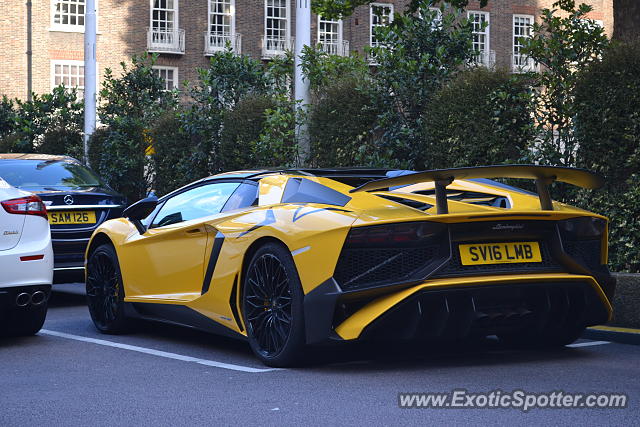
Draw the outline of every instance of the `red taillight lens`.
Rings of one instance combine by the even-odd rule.
[[[35,195],[32,195],[27,197],[8,200],[0,202],[5,211],[11,214],[33,215],[47,218],[47,213],[45,205],[39,197]]]

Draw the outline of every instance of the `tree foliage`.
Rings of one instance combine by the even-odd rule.
[[[52,154],[68,154],[77,157],[82,157],[82,142],[83,104],[77,100],[77,95],[75,89],[68,89],[63,86],[54,87],[53,92],[40,95],[34,94],[31,101],[9,100],[4,96],[0,102],[0,150],[6,152],[40,152]]]
[[[149,134],[149,129],[154,121],[167,110],[173,109],[176,103],[176,93],[164,91],[164,82],[152,69],[156,57],[144,55],[132,58],[131,64],[121,62],[122,76],[116,77],[110,69],[106,70],[102,87],[100,93],[101,101],[98,112],[101,122],[106,128],[104,138],[101,142],[99,162],[91,164],[109,185],[126,196],[128,200],[134,201],[146,196],[152,187],[153,165],[147,154],[154,143]]]
[[[528,76],[512,75],[504,71],[493,71],[480,68],[472,68],[460,74],[440,90],[424,112],[422,119],[425,125],[424,139],[420,148],[426,155],[423,163],[415,165],[417,169],[428,169],[508,163],[518,163],[529,162],[529,148],[534,136],[531,95],[528,89],[530,82]]]
[[[580,192],[574,202],[586,208],[609,216],[611,220],[610,235],[610,255],[611,265],[618,270],[640,272],[640,41],[630,44],[614,46],[603,55],[602,60],[591,64],[580,76],[575,89],[575,136],[578,142],[577,156],[577,166],[601,173],[607,178],[605,188],[598,192]]]
[[[586,4],[576,5],[575,0],[558,0],[553,5],[553,9],[543,9],[540,23],[534,24],[532,38],[523,40],[523,52],[543,67],[537,75],[537,85],[540,89],[537,98],[537,114],[538,132],[541,143],[538,148],[539,160],[550,164],[570,166],[575,165],[577,144],[573,129],[573,118],[576,114],[574,98],[576,85],[579,78],[579,71],[600,60],[609,43],[603,29],[592,20],[586,19],[587,14],[594,8]]]
[[[370,4],[375,2],[375,0],[313,0],[312,7],[313,12],[328,19],[342,19],[351,15],[357,7]],[[469,0],[448,0],[447,3],[453,7],[458,8],[464,8],[468,6]],[[408,10],[411,12],[417,10],[419,7],[420,0],[411,0]],[[431,5],[436,6],[443,2],[440,0],[428,0]],[[480,9],[484,7],[488,4],[488,0],[479,0]]]
[[[442,6],[440,17],[436,12],[429,9],[430,1],[424,0],[418,3],[417,13],[397,16],[389,26],[376,28],[376,37],[380,42],[380,46],[371,49],[370,53],[374,57],[377,64],[374,80],[383,111],[379,118],[378,125],[384,132],[378,152],[384,153],[393,160],[387,165],[406,168],[425,163],[426,153],[419,148],[423,132],[428,132],[423,123],[422,114],[434,97],[439,88],[455,76],[472,57],[471,33],[472,27],[460,9],[452,9]]]

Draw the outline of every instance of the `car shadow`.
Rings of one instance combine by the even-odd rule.
[[[48,303],[48,307],[51,308],[69,307],[76,306],[86,306],[86,297],[84,293],[82,288],[82,292],[71,292],[56,290],[56,285],[54,285],[53,290],[49,298]],[[82,287],[83,289],[85,285],[77,285]]]
[[[524,350],[512,348],[501,343],[495,337],[469,343],[449,343],[435,342],[413,343],[355,343],[342,346],[318,348],[305,365],[307,369],[315,369],[326,372],[351,372],[358,371],[365,372],[388,371],[406,371],[443,368],[450,368],[515,365],[522,364],[564,361],[594,357],[593,353],[579,348],[531,349]]]
[[[322,372],[367,372],[469,367],[535,363],[582,359],[593,357],[593,352],[579,348],[562,348],[539,350],[525,350],[515,349],[501,343],[494,337],[465,343],[419,342],[368,342],[340,343],[310,348],[300,368]],[[226,357],[243,359],[241,363],[247,363],[247,359],[254,360],[256,365],[260,364],[251,351],[249,346],[245,340],[217,335],[183,326],[155,321],[135,319],[132,324],[132,331],[127,336],[138,336],[223,352]],[[55,286],[49,301],[49,308],[61,308],[86,305],[84,286],[76,289],[57,291]]]

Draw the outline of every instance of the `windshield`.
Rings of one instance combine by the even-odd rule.
[[[52,161],[30,160],[5,160],[0,162],[0,176],[11,185],[18,188],[41,187],[96,187],[102,185],[101,181],[91,170],[76,162],[59,160]]]

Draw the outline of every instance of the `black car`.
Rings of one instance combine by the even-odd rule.
[[[95,173],[76,159],[66,156],[35,154],[13,154],[0,154],[0,176],[11,185],[17,188],[37,194],[45,203],[51,228],[52,242],[54,254],[54,280],[69,279],[81,280],[84,272],[84,253],[91,234],[98,225],[109,219],[120,217],[126,205],[125,198],[103,183]]]

